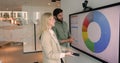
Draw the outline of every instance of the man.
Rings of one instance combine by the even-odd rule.
[[[64,21],[63,20],[63,10],[59,8],[57,8],[53,11],[53,15],[55,18],[56,22],[54,27],[53,28],[54,32],[55,32],[57,37],[59,41],[61,46],[62,46],[62,49],[64,52],[69,50],[68,46],[69,48],[69,43],[72,43],[73,42],[73,38],[71,37],[69,32],[67,23]]]

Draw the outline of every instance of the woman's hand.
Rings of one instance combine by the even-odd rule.
[[[67,52],[66,51],[65,56],[74,56],[72,54],[74,53],[71,52]]]

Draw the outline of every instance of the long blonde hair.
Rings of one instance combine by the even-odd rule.
[[[40,37],[43,32],[44,31],[49,29],[49,18],[52,17],[52,13],[48,12],[44,13],[41,17],[40,24]]]

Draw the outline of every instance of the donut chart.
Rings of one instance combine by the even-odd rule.
[[[88,49],[95,53],[99,53],[105,50],[107,47],[109,43],[111,34],[110,27],[108,20],[106,18],[101,12],[97,11],[92,11],[94,12],[90,12],[85,18],[83,22],[82,29],[82,34],[83,40],[86,45]],[[97,42],[93,42],[89,39],[88,34],[88,30],[87,30],[89,26],[90,23],[94,23],[92,22],[96,22],[99,26],[101,30],[101,34],[99,35],[101,35],[98,41]]]

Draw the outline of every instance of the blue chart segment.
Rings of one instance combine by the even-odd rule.
[[[109,43],[110,39],[110,34],[111,34],[110,30],[110,26],[107,19],[106,18],[101,12],[97,11],[92,11],[94,12],[91,12],[85,17],[82,28],[82,36],[85,43],[88,49],[92,51],[92,52],[99,53],[105,50],[107,47]],[[89,39],[87,29],[88,28],[90,23],[94,23],[92,22],[96,22],[99,26],[101,30],[101,35],[100,39],[96,42],[93,42]]]

